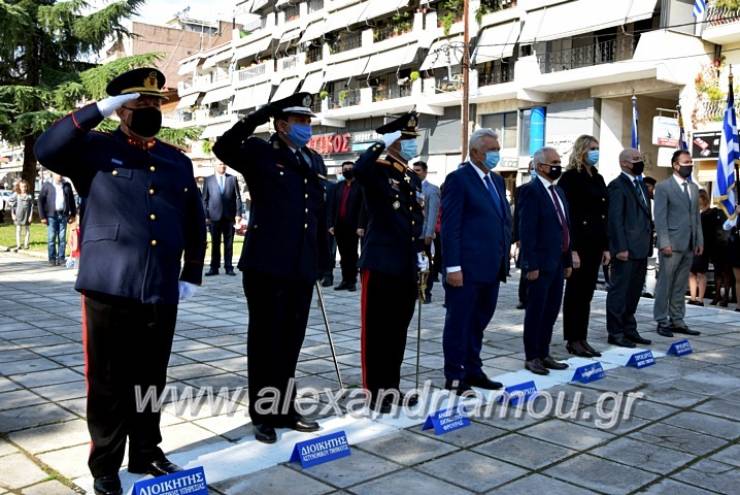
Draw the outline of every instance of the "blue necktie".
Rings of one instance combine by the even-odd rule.
[[[484,178],[484,183],[485,183],[492,200],[499,214],[503,216],[502,204],[500,196],[492,180],[488,174]]]
[[[218,178],[220,192],[223,193],[224,191],[225,186],[224,181],[224,176],[222,175],[221,174]]]

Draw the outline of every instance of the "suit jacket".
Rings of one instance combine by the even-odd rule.
[[[537,179],[533,177],[530,181],[519,186],[516,191],[514,200],[515,206],[513,216],[512,239],[512,243],[520,242],[520,199],[523,193],[522,192],[523,189],[531,186],[536,179]]]
[[[608,187],[608,198],[609,210],[608,214],[609,248],[613,257],[619,252],[629,251],[629,258],[639,260],[647,259],[652,250],[652,223],[649,197],[644,183],[640,182],[640,187],[648,204],[643,203],[633,182],[623,172],[618,177],[611,181]]]
[[[698,186],[692,182],[688,182],[691,196],[690,202],[686,197],[684,190],[672,176],[656,185],[654,199],[655,228],[657,233],[657,242],[659,250],[669,246],[674,250],[682,252],[704,245],[698,200],[699,192]]]
[[[608,210],[608,192],[603,177],[592,167],[593,176],[589,176],[588,172],[572,169],[565,172],[557,183],[564,192],[570,208],[569,212],[572,226],[571,235],[571,246],[574,251],[601,252],[608,250],[608,222],[607,218]]]
[[[42,186],[38,199],[39,219],[45,219],[56,214],[56,189],[52,182],[45,182]],[[71,185],[67,182],[63,180],[62,187],[64,198],[64,214],[69,217],[76,215],[76,208],[74,194]]]
[[[215,174],[205,179],[202,196],[205,209],[206,218],[211,221],[216,222],[223,220],[227,220],[233,223],[236,216],[242,216],[243,209],[238,182],[235,176],[229,174],[225,174],[223,194],[218,186],[218,176]]]
[[[251,202],[249,225],[238,266],[240,270],[251,269],[277,277],[304,281],[312,284],[317,279],[321,263],[328,258],[328,243],[326,221],[325,194],[326,168],[322,159],[318,154],[305,147],[298,151],[310,158],[310,163],[301,158],[274,133],[268,141],[252,136],[256,125],[248,119],[238,122],[215,143],[213,151],[220,160],[243,174],[250,192]]]
[[[358,228],[360,213],[362,206],[363,199],[362,186],[355,180],[351,183],[347,206],[346,216],[343,223],[353,232]],[[328,219],[329,221],[328,228],[336,227],[340,220],[339,216],[341,203],[345,188],[347,185],[347,181],[339,181],[332,189],[331,211],[327,205],[329,213]]]
[[[563,239],[563,230],[549,190],[548,185],[543,178],[539,178],[529,186],[520,190],[520,196],[518,202],[520,210],[520,252],[522,269],[526,272],[537,270],[546,271],[556,270],[561,263],[566,268],[572,266],[571,246],[563,253],[562,249]],[[565,220],[570,229],[570,219],[568,203],[565,195],[559,187],[554,187],[563,205]]]
[[[39,161],[47,168],[71,179],[84,202],[81,231],[81,264],[75,288],[80,291],[93,291],[137,300],[146,304],[177,304],[179,299],[178,279],[196,284],[201,282],[206,243],[206,233],[203,207],[193,174],[192,162],[182,151],[155,139],[153,147],[145,150],[130,144],[125,134],[119,129],[112,133],[91,132],[103,119],[95,104],[90,104],[59,120],[37,140],[34,150]],[[184,253],[184,265],[180,264]]]
[[[434,234],[441,202],[441,193],[440,188],[426,180],[422,182],[422,193],[424,196],[424,224],[422,230],[422,235],[424,238],[433,236]]]
[[[441,230],[443,261],[445,267],[462,266],[464,281],[487,283],[504,281],[508,272],[509,248],[511,241],[512,218],[509,205],[505,195],[505,186],[502,178],[496,174],[490,174],[501,201],[500,209],[496,207],[489,192],[472,164],[468,163],[449,174],[446,178],[442,198],[442,226]]]
[[[417,254],[424,249],[421,233],[423,222],[423,211],[421,203],[421,181],[415,173],[389,156],[384,160],[378,158],[385,148],[383,143],[375,143],[360,156],[354,166],[356,180],[362,185],[367,213],[367,224],[359,266],[364,269],[401,277],[406,276],[416,278],[417,266]]]

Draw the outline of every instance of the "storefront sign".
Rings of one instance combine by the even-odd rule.
[[[677,118],[662,116],[655,116],[653,119],[653,124],[652,145],[677,148],[680,134],[680,129]]]
[[[719,155],[719,151],[721,136],[721,132],[695,132],[692,136],[692,145],[691,150],[692,154],[692,158],[700,160],[703,159],[716,159]]]
[[[343,134],[331,134],[317,135],[312,137],[307,146],[322,155],[341,154],[347,154],[352,152],[351,145],[351,136],[348,132]]]

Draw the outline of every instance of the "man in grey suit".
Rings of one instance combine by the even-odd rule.
[[[685,297],[693,255],[702,255],[704,243],[701,225],[698,197],[699,189],[690,179],[693,169],[693,163],[689,152],[683,150],[675,151],[672,158],[673,176],[657,184],[655,190],[655,224],[659,253],[659,271],[654,300],[654,318],[658,324],[657,331],[661,336],[672,337],[674,333],[693,335],[700,335],[700,332],[689,329],[683,320],[685,313]]]
[[[413,169],[422,181],[422,193],[424,197],[424,224],[422,230],[422,234],[424,238],[426,254],[430,261],[433,259],[432,252],[432,245],[437,253],[441,248],[440,236],[436,236],[435,231],[441,200],[440,188],[431,183],[427,180],[428,166],[426,162],[420,161],[413,164]],[[431,304],[431,295],[435,273],[427,279],[424,304]]]
[[[637,324],[634,316],[640,299],[647,269],[647,259],[652,249],[652,225],[650,199],[641,178],[644,167],[643,157],[637,149],[626,149],[621,152],[619,157],[622,173],[608,185],[608,220],[609,246],[612,260],[611,283],[607,296],[607,319],[608,343],[633,349],[637,344],[650,345],[650,340],[642,338],[637,331]]]

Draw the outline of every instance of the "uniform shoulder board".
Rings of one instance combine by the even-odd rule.
[[[389,167],[391,166],[391,162],[386,160],[381,159],[377,159],[376,162],[379,165]]]
[[[407,170],[407,167],[397,162],[393,162],[392,164],[396,171],[397,171],[400,173],[405,174]]]

